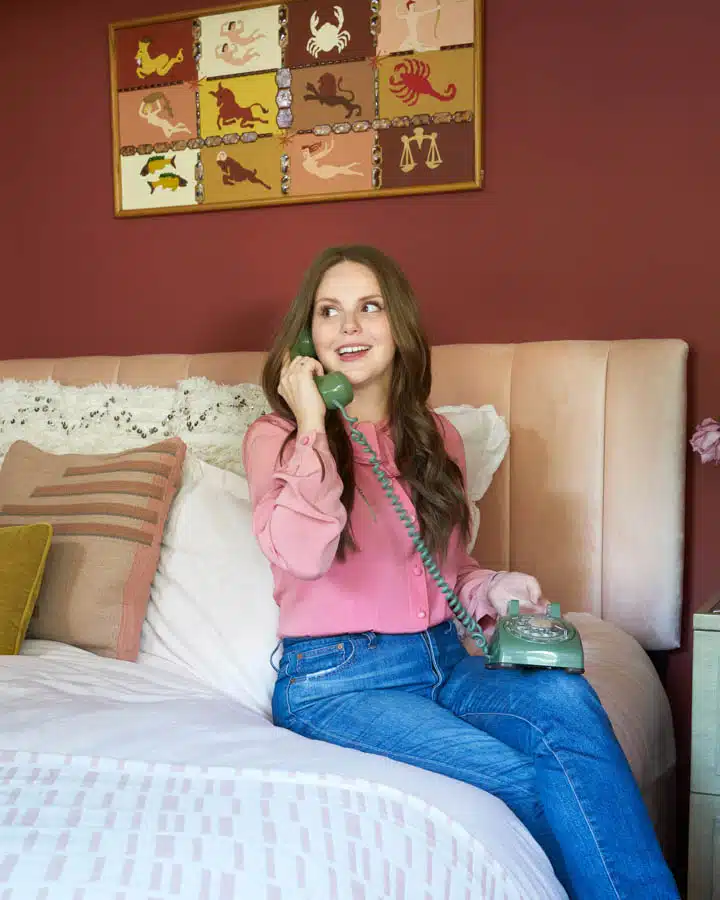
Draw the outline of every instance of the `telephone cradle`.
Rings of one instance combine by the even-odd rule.
[[[315,378],[315,382],[328,410],[336,409],[348,424],[352,440],[359,444],[369,456],[372,469],[393,508],[405,527],[428,573],[436,583],[447,600],[450,609],[475,643],[485,655],[487,668],[560,669],[579,674],[584,673],[584,661],[582,644],[579,634],[572,624],[561,618],[559,604],[551,603],[547,616],[520,615],[518,599],[510,601],[507,615],[499,620],[489,646],[480,625],[469,613],[442,576],[438,567],[393,488],[391,479],[383,470],[379,459],[361,431],[355,427],[358,420],[348,414],[344,407],[353,401],[353,388],[343,372],[331,372]],[[309,327],[304,327],[290,350],[290,357],[303,356],[317,358]]]

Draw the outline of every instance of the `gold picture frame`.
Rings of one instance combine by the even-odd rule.
[[[109,35],[115,216],[123,217],[482,189],[483,0],[289,0],[285,3],[251,0],[241,3],[109,24]]]

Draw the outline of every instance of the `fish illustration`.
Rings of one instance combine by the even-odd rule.
[[[139,174],[144,177],[168,166],[176,167],[176,156],[170,158],[159,155],[149,157]]]
[[[175,173],[167,172],[159,175],[157,181],[148,181],[147,183],[150,187],[151,194],[158,188],[175,191],[180,187],[185,187],[188,183],[186,179]]]

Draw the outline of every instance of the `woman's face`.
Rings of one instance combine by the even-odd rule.
[[[317,355],[325,370],[344,372],[355,390],[372,384],[385,383],[389,387],[396,347],[391,331],[385,300],[374,272],[363,264],[344,260],[330,268],[323,277],[316,292],[312,322],[312,335]]]

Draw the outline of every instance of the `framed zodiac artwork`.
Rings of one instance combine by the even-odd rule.
[[[478,189],[482,187],[482,0],[290,0],[281,4],[256,0],[235,5],[117,23],[109,25],[115,216],[129,216]]]

